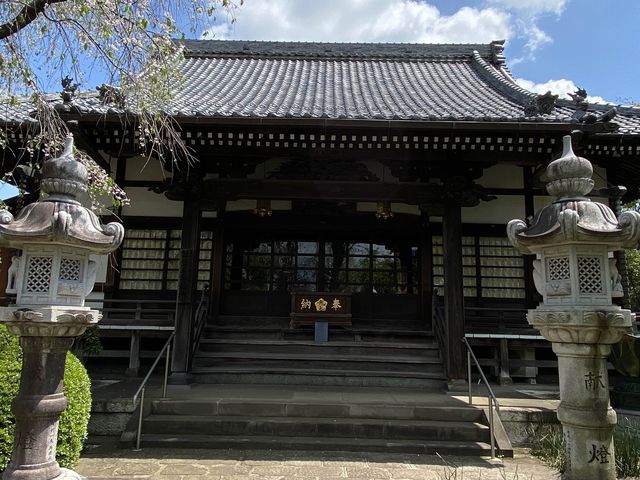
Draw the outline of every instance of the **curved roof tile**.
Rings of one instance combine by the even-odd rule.
[[[510,76],[502,54],[502,41],[485,44],[409,44],[266,42],[185,40],[180,42],[185,48],[185,59],[180,68],[183,80],[167,112],[178,117],[258,118],[299,118],[377,120],[516,122],[571,122],[575,107],[573,102],[560,100],[550,113],[527,117],[523,107],[538,96],[518,86]],[[81,113],[109,114],[120,112],[116,106],[103,104],[96,92],[78,94],[73,101],[74,110]],[[16,104],[0,104],[0,117],[6,122],[15,123],[28,120],[32,109],[28,101]],[[640,109],[622,108],[614,120],[620,127],[620,133],[640,133]],[[593,110],[600,111],[611,106],[592,106]]]

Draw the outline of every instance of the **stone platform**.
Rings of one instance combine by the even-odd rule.
[[[243,450],[203,450],[189,451],[182,449],[144,449],[138,452],[120,449],[112,442],[88,448],[76,470],[90,480],[127,479],[182,480],[281,480],[293,478],[301,480],[333,480],[342,479],[365,480],[431,480],[454,479],[493,480],[497,479],[514,480],[525,478],[529,480],[552,480],[560,478],[558,474],[523,451],[518,451],[513,459],[492,460],[468,457],[441,458],[428,455],[348,454],[333,452],[312,452],[290,451],[286,452]]]

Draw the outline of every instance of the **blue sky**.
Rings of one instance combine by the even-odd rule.
[[[633,100],[640,102],[640,84],[637,80],[640,68],[640,0],[294,0],[247,0],[238,11],[234,25],[222,18],[209,29],[214,38],[249,40],[325,41],[450,42],[456,43],[485,42],[503,38],[507,40],[506,54],[508,63],[515,77],[526,87],[543,93],[548,89],[563,96],[578,86],[586,89],[589,95],[617,103]]]

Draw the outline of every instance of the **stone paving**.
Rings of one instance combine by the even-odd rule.
[[[498,459],[459,457],[441,458],[429,455],[350,454],[331,452],[307,452],[145,449],[138,452],[101,446],[85,453],[75,471],[91,480],[126,479],[182,480],[334,480],[340,479],[371,480],[549,480],[561,478],[555,471],[543,465],[524,450],[517,451],[514,459]]]

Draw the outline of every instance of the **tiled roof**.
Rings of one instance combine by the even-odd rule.
[[[576,104],[569,101],[559,101],[549,113],[525,113],[525,107],[539,96],[516,85],[506,67],[502,53],[502,43],[447,45],[419,44],[355,44],[218,41],[183,41],[186,59],[180,68],[184,81],[168,109],[169,113],[179,117],[243,119],[287,119],[453,121],[571,123]],[[74,109],[82,113],[119,113],[118,107],[103,104],[96,92],[76,96],[73,101]],[[621,126],[619,132],[640,134],[640,109],[622,109],[614,121]],[[0,106],[0,113],[8,122],[24,118],[27,107],[5,109]],[[591,107],[601,113],[609,107]]]

